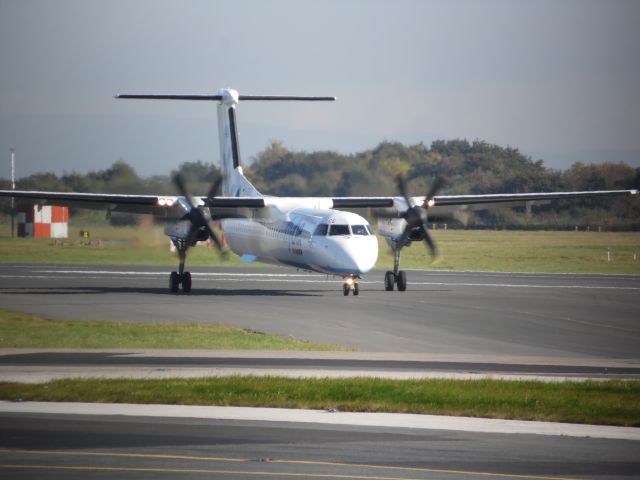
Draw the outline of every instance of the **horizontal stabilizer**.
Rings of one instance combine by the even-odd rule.
[[[267,96],[245,95],[239,95],[239,100],[244,100],[271,101],[335,101],[337,97],[333,96]]]
[[[138,94],[119,94],[114,97],[118,99],[139,99],[162,100],[179,100],[202,101],[219,101],[223,100],[223,95],[160,95]],[[237,100],[244,101],[330,101],[335,101],[337,97],[329,96],[279,96],[239,95]]]
[[[218,101],[222,100],[222,95],[148,95],[144,94],[140,95],[134,94],[120,94],[115,96],[115,98],[120,99],[140,99],[163,100],[192,100],[196,101],[200,100],[209,101]]]

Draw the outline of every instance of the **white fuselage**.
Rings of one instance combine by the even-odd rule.
[[[302,198],[262,196],[243,174],[238,147],[239,139],[237,130],[236,111],[239,95],[234,89],[221,89],[218,107],[218,125],[221,163],[223,175],[223,194],[229,197],[258,197],[264,199],[264,207],[251,210],[251,218],[241,219],[225,219],[220,222],[229,247],[245,261],[257,261],[294,267],[323,273],[347,276],[359,276],[371,270],[377,261],[378,249],[377,240],[367,221],[359,215],[333,209],[331,198]]]
[[[378,242],[368,222],[362,217],[356,214],[337,210],[318,208],[296,208],[282,212],[275,206],[270,206],[253,219],[226,219],[221,222],[226,241],[233,252],[246,259],[294,267],[312,271],[343,276],[364,274],[374,267],[378,254]]]

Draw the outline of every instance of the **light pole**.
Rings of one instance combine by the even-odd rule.
[[[15,149],[10,147],[11,159],[11,186],[12,190],[15,190]],[[11,234],[12,238],[15,237],[15,198],[11,196]]]

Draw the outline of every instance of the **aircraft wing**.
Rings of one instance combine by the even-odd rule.
[[[0,190],[0,197],[10,197],[27,199],[42,205],[46,204],[120,212],[150,214],[158,216],[171,217],[172,206],[181,198],[174,196],[115,194],[11,190]],[[471,195],[446,195],[433,197],[433,208],[470,206],[473,210],[494,205],[525,205],[529,202],[577,198],[637,194],[638,190],[607,190],[601,191],[531,193]],[[315,199],[330,208],[390,208],[404,203],[403,197],[319,197]],[[270,197],[194,197],[200,200],[197,204],[215,208],[262,208],[271,203]],[[411,197],[416,204],[423,202],[425,197]],[[295,198],[290,198],[289,201],[295,201]]]
[[[0,190],[0,197],[11,197],[30,200],[35,203],[91,209],[130,213],[151,214],[156,216],[171,217],[173,212],[172,208],[180,197],[176,196],[113,194],[64,192],[30,191],[16,190]],[[264,200],[256,198],[217,197],[213,199],[207,199],[203,197],[195,197],[201,201],[195,203],[211,207],[244,208],[259,208],[264,206]],[[181,217],[185,212],[179,212]]]
[[[506,206],[510,204],[514,206],[525,205],[529,202],[591,197],[602,197],[637,194],[639,190],[604,190],[602,191],[581,191],[533,193],[497,194],[469,195],[442,195],[433,197],[431,208],[439,207],[472,206],[476,209],[498,205]],[[403,197],[332,197],[333,208],[388,208],[398,204],[394,202],[404,202]],[[415,204],[423,203],[425,197],[423,196],[411,197]]]
[[[394,197],[335,197],[331,199],[333,207],[337,209],[342,208],[377,208],[394,207]]]
[[[480,205],[487,206],[506,203],[525,204],[527,202],[590,197],[609,196],[637,194],[638,190],[606,190],[602,191],[586,191],[564,192],[532,193],[504,194],[466,195],[446,195],[433,197],[433,206],[449,206],[472,205]]]

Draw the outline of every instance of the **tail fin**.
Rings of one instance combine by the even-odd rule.
[[[228,196],[262,196],[244,176],[241,165],[239,146],[239,140],[236,116],[236,108],[239,98],[238,91],[227,89],[221,91],[221,99],[218,105],[218,128],[219,136],[220,154],[223,176],[223,195]]]
[[[239,141],[236,117],[236,107],[239,100],[280,101],[336,101],[335,97],[268,96],[240,95],[234,89],[221,89],[218,95],[117,95],[116,98],[133,99],[182,100],[193,100],[218,101],[218,124],[220,151],[223,176],[223,196],[262,196],[244,176],[240,160]]]

